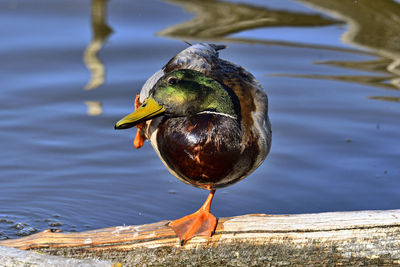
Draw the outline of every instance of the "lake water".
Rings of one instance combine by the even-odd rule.
[[[211,211],[219,217],[256,213],[287,214],[332,211],[400,208],[400,1],[307,0],[295,1],[186,1],[182,0],[160,1],[80,1],[76,0],[60,1],[41,0],[33,1],[3,0],[0,4],[0,138],[1,142],[0,175],[0,239],[13,238],[49,228],[58,228],[64,231],[79,231],[117,225],[135,225],[182,217],[198,209],[209,192],[181,183],[166,170],[148,142],[138,151],[132,147],[135,130],[114,131],[114,123],[133,109],[133,101],[145,80],[187,45],[182,41],[227,43],[228,49],[221,51],[220,56],[243,66],[255,75],[269,95],[273,138],[272,150],[266,161],[250,176],[237,184],[217,191]]]

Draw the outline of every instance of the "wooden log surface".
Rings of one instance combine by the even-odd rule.
[[[286,258],[291,261],[290,255],[296,255],[295,250],[317,255],[324,253],[330,253],[341,259],[352,258],[377,259],[384,256],[387,263],[400,265],[400,210],[381,211],[333,212],[329,213],[286,215],[276,215],[254,214],[220,219],[215,233],[212,237],[196,237],[189,241],[185,246],[181,247],[178,239],[170,228],[166,225],[168,221],[136,226],[118,226],[83,232],[57,233],[46,231],[18,239],[13,239],[1,241],[0,245],[22,249],[54,249],[71,248],[83,251],[129,251],[146,248],[172,247],[181,250],[187,250],[210,247],[224,246],[241,243],[279,248],[290,248],[287,253]],[[315,254],[316,249],[321,252]]]

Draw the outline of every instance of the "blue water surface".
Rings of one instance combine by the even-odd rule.
[[[166,170],[148,142],[138,151],[131,145],[136,130],[114,131],[114,123],[133,110],[133,101],[144,81],[187,45],[180,38],[156,35],[160,30],[191,20],[193,15],[178,4],[156,1],[109,1],[106,5],[106,22],[113,31],[101,44],[98,56],[106,71],[103,84],[92,90],[84,90],[92,75],[83,59],[85,51],[94,38],[90,7],[95,1],[10,1],[0,2],[0,85],[2,92],[0,99],[0,138],[1,142],[0,177],[0,239],[15,237],[54,227],[67,231],[79,231],[117,225],[135,225],[182,217],[198,209],[209,192],[182,184]],[[222,217],[254,213],[286,214],[333,211],[399,208],[400,198],[400,112],[399,89],[394,86],[386,88],[374,83],[360,82],[355,76],[379,77],[389,75],[383,71],[344,67],[327,63],[332,61],[349,62],[380,60],[382,55],[374,50],[344,41],[340,38],[350,28],[343,20],[324,26],[290,26],[262,27],[244,30],[227,35],[228,49],[221,51],[220,56],[243,66],[255,75],[269,95],[273,137],[272,149],[266,161],[250,176],[239,183],[217,191],[212,209],[215,216]],[[286,1],[249,1],[251,5],[270,10],[285,10],[293,13],[316,14],[335,20],[331,15],[298,2]],[[90,115],[88,100],[101,107],[101,114]],[[370,98],[376,96],[391,96],[391,101]],[[208,40],[222,42],[220,38]],[[190,42],[207,40],[199,38]],[[337,76],[351,77],[343,80]]]

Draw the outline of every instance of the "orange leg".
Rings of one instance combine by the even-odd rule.
[[[145,122],[136,125],[137,129],[137,131],[133,144],[136,149],[140,148],[143,146],[144,142],[147,139],[142,135],[143,127],[145,126]],[[139,101],[139,99],[140,95],[138,94],[135,99],[135,111],[141,104]]]
[[[211,204],[215,191],[216,190],[210,190],[209,196],[203,205],[199,210],[194,213],[176,220],[169,223],[168,226],[172,228],[179,238],[182,246],[190,239],[195,236],[213,236],[217,223],[217,218],[210,213],[210,208]]]

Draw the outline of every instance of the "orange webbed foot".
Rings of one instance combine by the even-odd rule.
[[[182,246],[189,240],[195,236],[207,236],[211,237],[214,233],[217,224],[217,220],[215,216],[214,216],[209,212],[201,210],[174,221],[170,222],[168,226],[172,228],[179,238]]]
[[[194,213],[181,218],[170,222],[168,226],[172,228],[180,240],[180,244],[183,245],[189,240],[195,236],[207,236],[211,237],[214,233],[217,225],[217,218],[210,213],[210,207],[211,203],[215,190],[212,190],[209,195],[206,201],[200,209]]]

